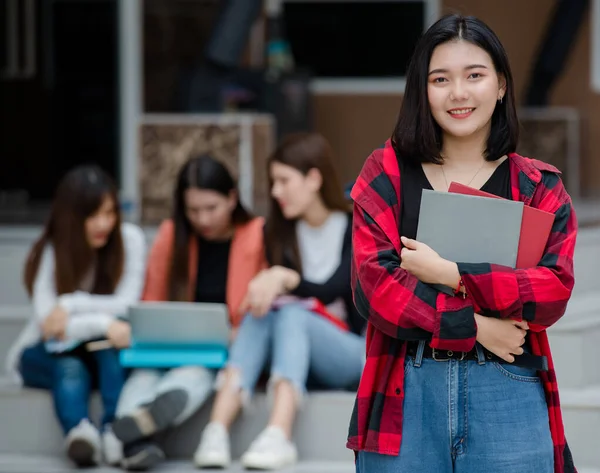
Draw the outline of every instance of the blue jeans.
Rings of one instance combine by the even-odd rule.
[[[47,352],[43,342],[39,343],[25,349],[21,355],[18,368],[25,387],[51,390],[54,384],[54,375],[56,362],[56,358]]]
[[[120,366],[118,351],[113,349],[108,349],[91,352],[79,349],[64,355],[50,355],[46,351],[42,342],[25,350],[21,357],[20,370],[25,386],[52,390],[55,412],[65,435],[82,420],[89,417],[88,407],[91,390],[97,386],[100,391],[104,412],[102,420],[102,426],[114,421],[119,396],[125,380],[125,370]]]
[[[342,330],[320,316],[296,304],[289,304],[260,318],[247,314],[241,325],[236,339],[231,348],[228,365],[240,370],[240,383],[242,391],[249,396],[253,391],[257,381],[270,359],[272,379],[285,379],[291,382],[301,395],[305,391],[309,373],[312,380],[322,387],[333,389],[350,389],[356,386],[361,376],[364,363],[365,342],[364,338],[353,333]]]
[[[440,362],[419,356],[420,349],[415,358],[407,358],[405,365],[405,393],[402,443],[399,457],[359,451],[356,465],[356,473],[420,472],[451,473],[522,473],[526,472],[554,473],[553,445],[550,432],[548,414],[543,388],[535,370],[486,361],[480,348],[479,361],[452,361]]]

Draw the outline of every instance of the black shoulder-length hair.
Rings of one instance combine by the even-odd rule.
[[[437,46],[450,41],[463,40],[471,43],[485,50],[490,56],[498,75],[504,79],[506,84],[506,92],[501,103],[497,102],[491,121],[491,129],[484,156],[486,160],[493,161],[516,150],[519,134],[519,127],[515,103],[513,79],[507,55],[505,50],[496,34],[483,21],[471,16],[465,17],[458,14],[452,14],[443,17],[430,27],[417,43],[408,67],[405,92],[400,112],[392,137],[392,143],[396,153],[404,159],[414,163],[430,162],[440,164],[444,161],[441,155],[442,141],[442,130],[433,117],[430,109],[427,90],[429,66],[433,52]]]

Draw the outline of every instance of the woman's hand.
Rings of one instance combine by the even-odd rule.
[[[114,320],[109,326],[106,335],[108,340],[112,345],[115,349],[121,349],[129,347],[131,342],[131,329],[130,324],[121,320]]]
[[[276,265],[270,268],[270,270],[276,273],[278,278],[280,278],[283,284],[283,293],[292,291],[299,285],[301,278],[300,274],[296,271],[285,267]]]
[[[515,361],[514,355],[521,355],[524,351],[522,346],[525,342],[525,337],[529,328],[526,321],[516,321],[508,319],[499,319],[486,317],[479,314],[475,314],[475,319],[477,326],[477,335],[476,340],[488,350],[508,362],[511,363]]]
[[[425,244],[405,237],[400,237],[404,247],[401,251],[401,267],[425,283],[436,284],[443,284],[453,288],[457,288],[460,278],[456,264],[442,258],[432,248]]]
[[[262,317],[267,314],[276,297],[284,292],[284,282],[281,274],[276,271],[272,271],[273,267],[262,271],[252,279],[248,286],[248,290],[240,308],[241,313],[249,312],[256,317]]]
[[[241,313],[249,312],[256,317],[261,317],[267,314],[276,298],[281,295],[293,289],[299,284],[300,278],[297,272],[281,266],[274,266],[270,268],[262,271],[250,282],[246,296],[240,307]]]
[[[67,311],[58,304],[44,320],[41,327],[44,340],[56,339],[57,340],[64,340],[66,333],[66,329],[69,316]]]

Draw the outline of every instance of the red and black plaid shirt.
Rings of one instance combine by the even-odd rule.
[[[475,346],[477,329],[473,314],[528,321],[530,326],[530,341],[533,354],[547,356],[549,371],[539,373],[545,390],[554,447],[556,473],[572,473],[576,471],[565,439],[556,378],[546,330],[564,315],[574,284],[573,257],[577,232],[577,221],[569,196],[564,188],[557,169],[545,163],[514,154],[510,155],[512,199],[555,214],[555,220],[543,259],[538,266],[530,269],[518,269],[485,263],[458,265],[468,295],[466,299],[441,293],[400,268],[400,171],[395,153],[389,140],[383,148],[374,151],[367,160],[352,190],[354,203],[352,285],[356,307],[368,321],[366,353],[367,357],[349,429],[347,448],[397,456],[400,450],[403,418],[405,340],[420,339],[427,332],[433,348],[458,351],[469,351]]]

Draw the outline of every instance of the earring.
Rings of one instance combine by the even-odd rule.
[[[502,104],[503,99],[502,95],[499,99],[499,103]]]

